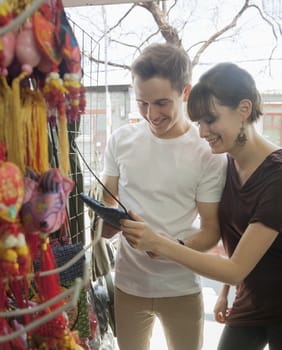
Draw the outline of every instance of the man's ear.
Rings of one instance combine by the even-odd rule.
[[[184,88],[183,93],[183,102],[187,102],[188,100],[189,95],[191,90],[191,84],[187,84]]]
[[[248,99],[242,99],[239,104],[238,109],[242,118],[243,121],[247,120],[250,115],[252,111],[252,102]]]

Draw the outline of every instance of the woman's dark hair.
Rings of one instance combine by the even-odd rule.
[[[255,121],[262,115],[261,106],[261,98],[256,86],[255,82],[251,75],[245,70],[232,63],[220,63],[202,75],[199,81],[192,89],[189,96],[187,108],[188,114],[192,121],[197,121],[208,116],[213,116],[212,110],[215,97],[218,104],[234,109],[237,108],[241,100],[248,99],[252,102],[252,111],[248,119],[249,124]]]
[[[178,91],[181,94],[184,88],[191,80],[191,63],[189,58],[184,49],[167,43],[163,43],[159,44],[152,44],[145,48],[137,59],[133,63],[131,67],[133,81],[135,76],[139,76],[142,80],[147,80],[157,76],[169,80],[172,87]]]

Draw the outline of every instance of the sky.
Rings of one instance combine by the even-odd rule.
[[[222,35],[225,39],[217,42],[209,47],[200,58],[200,62],[193,70],[193,83],[197,81],[200,75],[217,63],[225,61],[231,61],[246,69],[252,74],[256,81],[258,89],[262,92],[270,91],[282,93],[282,34],[278,34],[278,42],[270,65],[268,61],[275,44],[272,28],[260,19],[258,11],[251,9],[238,21],[238,25],[234,30]],[[102,6],[91,6],[65,9],[67,13],[73,21],[81,27],[98,42],[97,46],[94,51],[94,55],[98,53],[103,60],[106,54],[109,61],[130,65],[137,51],[132,46],[140,44],[148,35],[157,29],[150,13],[144,9],[138,7],[107,37],[108,41],[107,50],[105,48],[106,41],[102,35],[106,24],[109,28],[115,25],[133,4],[121,4],[119,5],[105,5],[102,13]],[[209,0],[203,1],[189,0],[178,0],[178,4],[170,11],[170,22],[179,28],[186,21],[185,29],[180,33],[184,47],[187,51],[192,59],[200,46],[195,44],[207,40],[212,33],[229,23],[244,2],[243,0]],[[108,66],[106,77],[108,84],[131,83],[129,71],[120,70]],[[264,1],[268,7],[270,13],[275,12],[282,28],[282,0],[253,0],[253,3],[260,4]],[[155,36],[150,40],[162,42],[163,38],[159,36]],[[131,47],[122,46],[116,41],[127,42]],[[174,1],[167,0],[168,8]],[[102,67],[101,74],[105,79],[105,74]],[[103,85],[103,77],[101,77],[99,85]],[[275,26],[276,31],[279,26]]]

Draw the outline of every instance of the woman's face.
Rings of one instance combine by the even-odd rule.
[[[236,139],[240,131],[242,124],[242,115],[240,112],[240,106],[234,109],[226,106],[221,105],[214,98],[211,110],[211,115],[205,116],[199,120],[200,136],[205,139],[209,144],[211,148],[213,153],[222,153],[227,152],[231,154],[235,152],[237,147],[241,147],[236,143]]]

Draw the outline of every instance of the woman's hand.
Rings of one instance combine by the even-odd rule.
[[[226,320],[230,312],[230,308],[228,308],[228,300],[226,296],[221,296],[221,294],[218,298],[214,307],[214,316],[216,321],[220,323],[225,323]]]
[[[123,232],[123,234],[128,242],[132,247],[142,251],[146,251],[154,253],[154,245],[155,247],[160,236],[140,217],[136,214],[129,210],[129,214],[133,220],[120,220],[120,227]]]

